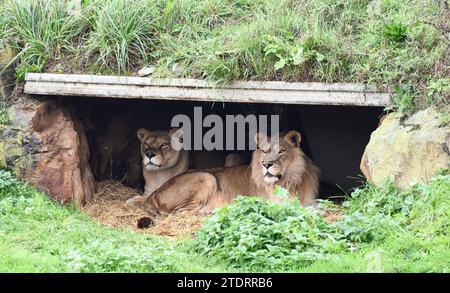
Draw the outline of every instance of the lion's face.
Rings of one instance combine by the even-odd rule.
[[[254,172],[258,172],[257,177],[263,180],[267,184],[272,185],[286,177],[288,173],[293,171],[292,168],[303,168],[303,161],[299,166],[298,161],[301,156],[301,151],[299,147],[301,139],[300,133],[296,131],[289,131],[288,133],[280,135],[278,140],[276,139],[271,139],[261,133],[257,134],[255,138],[258,146],[258,149],[254,151],[252,163]],[[296,162],[295,165],[291,163]]]
[[[173,149],[171,142],[172,136],[177,129],[175,129],[168,131],[154,131],[152,132],[145,129],[140,129],[137,131],[137,135],[141,143],[140,149],[142,158],[143,165],[146,170],[151,171],[161,170],[169,168],[175,165],[178,161],[180,157],[180,151]]]

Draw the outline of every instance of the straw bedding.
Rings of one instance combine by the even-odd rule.
[[[110,180],[100,182],[96,182],[96,191],[93,198],[82,208],[83,212],[94,218],[101,223],[108,226],[130,229],[139,232],[172,237],[177,236],[194,236],[197,231],[201,228],[202,223],[207,217],[198,215],[196,211],[178,213],[155,221],[155,225],[147,229],[138,229],[137,224],[139,218],[148,216],[142,208],[138,206],[129,206],[125,204],[126,200],[133,197],[142,194],[137,190],[127,187],[116,181]],[[341,211],[328,211],[322,214],[330,224],[341,219]]]
[[[162,219],[156,220],[155,225],[147,229],[137,229],[137,223],[138,219],[147,215],[141,207],[137,206],[129,206],[125,205],[125,201],[130,198],[142,194],[134,189],[127,187],[116,181],[110,180],[99,182],[96,183],[96,191],[93,197],[82,209],[84,212],[94,218],[102,224],[118,228],[125,228],[134,230],[139,232],[167,236],[193,236],[201,226],[205,217],[199,215],[195,212],[184,212],[169,216]]]

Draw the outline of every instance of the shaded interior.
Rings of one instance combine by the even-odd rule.
[[[76,98],[63,99],[70,107],[74,118],[81,122],[89,143],[90,153],[90,166],[97,182],[112,178],[130,187],[143,189],[144,181],[142,176],[141,159],[136,131],[140,128],[146,128],[150,130],[169,130],[172,117],[178,114],[185,114],[193,119],[194,107],[201,107],[203,116],[214,114],[221,116],[241,114],[245,116],[249,114],[264,115],[280,115],[280,131],[296,129],[302,134],[301,148],[321,168],[321,198],[343,195],[347,191],[362,184],[362,179],[359,167],[363,151],[369,140],[370,135],[376,128],[383,109],[378,107],[321,106],[236,103],[142,100],[91,98]],[[250,162],[251,151],[218,151],[194,150],[192,154],[191,169],[203,169],[223,166],[225,157],[229,152],[238,152]],[[203,128],[203,134],[209,129]]]

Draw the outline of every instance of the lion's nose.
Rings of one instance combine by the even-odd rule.
[[[267,169],[268,169],[273,166],[273,163],[263,163],[263,166]]]
[[[150,159],[156,156],[156,154],[152,151],[148,151],[144,154]]]

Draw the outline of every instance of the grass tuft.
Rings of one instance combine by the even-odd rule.
[[[0,27],[7,31],[8,40],[14,47],[18,48],[20,61],[20,65],[16,70],[17,80],[23,80],[26,72],[41,72],[44,68],[45,63],[52,58],[63,53],[64,50],[71,50],[75,39],[85,28],[86,22],[85,18],[80,14],[70,15],[66,6],[67,1],[59,0],[43,0],[27,1],[5,0],[2,6],[0,19],[2,20]]]
[[[86,10],[89,15],[90,30],[85,43],[81,50],[86,50],[85,54],[93,57],[94,62],[101,67],[113,67],[120,73],[124,72],[138,62],[143,63],[148,62],[152,56],[155,31],[154,27],[155,23],[155,13],[153,1],[143,1],[133,0],[129,1],[121,0],[101,0],[97,1],[92,1]]]

